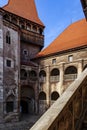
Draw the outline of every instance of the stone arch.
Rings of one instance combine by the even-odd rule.
[[[46,77],[46,72],[43,70],[41,70],[39,74],[39,77],[43,77],[41,76]]]
[[[50,82],[58,82],[59,81],[59,77],[60,73],[59,69],[55,68],[50,72]]]
[[[77,72],[77,68],[74,66],[71,66],[67,67],[64,73],[67,74],[76,74]]]
[[[70,80],[71,81],[76,79],[77,77],[77,68],[74,66],[70,66],[66,68],[64,73],[65,75],[64,74],[64,79],[69,81]]]
[[[86,64],[83,69],[84,71],[87,67],[87,64]]]
[[[32,70],[29,72],[29,76],[31,80],[36,81],[37,79],[37,72],[33,70]]]
[[[21,69],[20,74],[21,80],[26,80],[27,78],[27,73],[25,69]]]
[[[35,110],[35,92],[33,88],[29,86],[21,86],[21,95],[20,108],[21,113],[34,114]]]
[[[59,97],[59,93],[57,91],[53,91],[55,92],[52,92],[51,96],[51,100],[57,100]]]
[[[39,100],[46,100],[46,93],[42,91],[42,92],[39,93]]]
[[[60,73],[59,69],[55,68],[51,71],[50,75],[52,76],[56,76],[61,74]]]
[[[14,94],[13,96],[12,94],[8,96],[6,100],[6,111],[7,113],[12,112],[13,112],[14,108],[14,98],[15,100]]]
[[[40,82],[45,82],[46,80],[46,72],[43,70],[42,69],[39,73]]]

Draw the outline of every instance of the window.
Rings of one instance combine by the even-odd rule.
[[[6,34],[6,43],[11,44],[10,32],[8,31]]]
[[[68,61],[71,62],[73,61],[73,55],[69,55],[71,56],[68,56]]]
[[[55,64],[56,63],[56,59],[52,59],[52,64]]]
[[[11,67],[11,60],[6,60],[6,65],[7,67]]]
[[[7,113],[12,112],[13,112],[14,106],[14,105],[13,101],[8,101],[10,102],[6,102],[6,109]]]
[[[28,52],[25,48],[23,51],[23,52],[24,55],[28,56]]]

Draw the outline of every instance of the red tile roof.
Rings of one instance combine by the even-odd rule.
[[[14,14],[26,19],[41,25],[44,26],[42,22],[40,20],[38,16],[35,4],[34,0],[9,0],[8,4],[7,5],[3,7],[3,9]]]
[[[72,49],[83,46],[87,45],[87,23],[85,19],[83,19],[81,20],[76,22],[72,24],[61,33],[49,46],[40,52],[37,56],[38,57],[43,57],[51,54],[55,54],[55,53],[64,51]]]

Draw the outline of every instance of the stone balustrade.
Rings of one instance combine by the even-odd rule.
[[[87,69],[85,69],[85,70],[66,90],[56,102],[48,109],[45,113],[36,123],[30,130],[80,130],[81,125],[84,118],[85,113],[87,108]]]

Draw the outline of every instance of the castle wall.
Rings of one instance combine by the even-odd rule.
[[[53,100],[52,99],[52,95],[55,91],[56,92],[61,96],[62,94],[73,81],[81,74],[85,67],[87,67],[87,48],[83,49],[80,49],[76,51],[74,51],[68,52],[68,50],[65,54],[63,53],[59,55],[55,55],[48,57],[40,59],[40,63],[39,61],[40,66],[38,67],[40,67],[40,71],[44,70],[44,71],[46,74],[44,82],[43,80],[39,82],[39,93],[44,92],[46,95],[46,101],[44,101],[43,103],[45,102],[46,106],[45,109],[48,105],[49,106],[55,101]],[[51,72],[55,69],[59,71],[59,75],[51,75]],[[70,69],[68,73],[66,72],[67,68],[71,68]],[[74,70],[75,68],[76,72],[74,74]],[[40,107],[41,109],[41,105],[40,103]],[[68,58],[71,57],[70,59]],[[54,63],[53,61],[54,59]],[[39,100],[41,100],[40,98]]]

